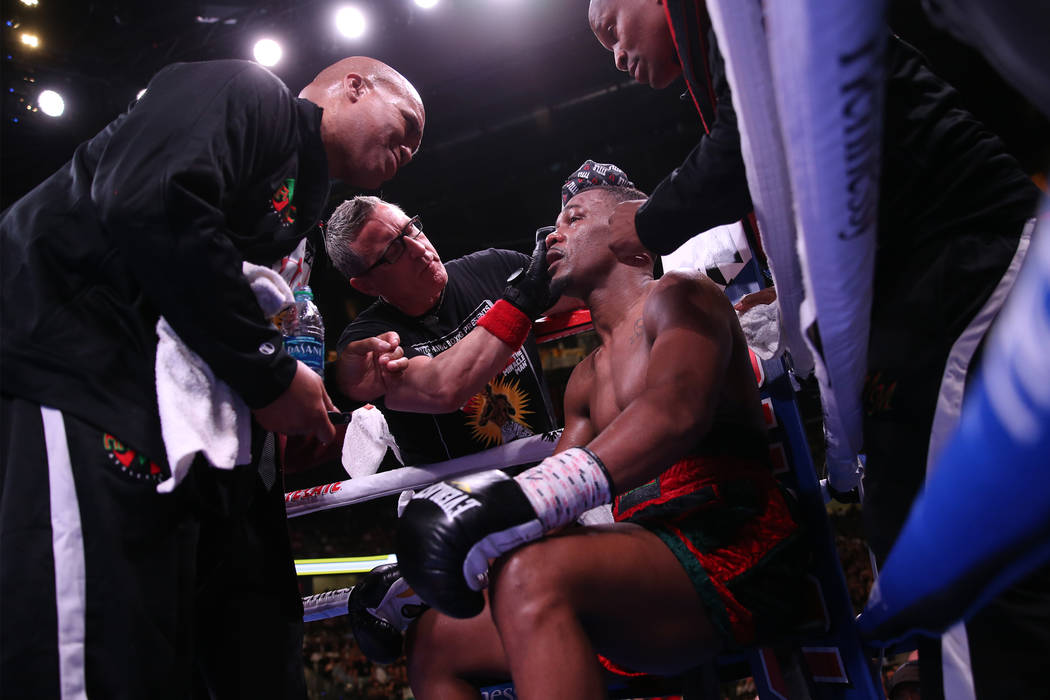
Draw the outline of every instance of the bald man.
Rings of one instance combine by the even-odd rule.
[[[194,688],[213,697],[305,697],[301,658],[301,611],[284,521],[281,479],[258,468],[265,431],[333,438],[326,411],[334,408],[319,377],[287,354],[242,271],[243,262],[281,270],[292,284],[303,283],[304,264],[313,258],[305,238],[323,212],[331,176],[362,188],[378,187],[411,159],[421,140],[425,114],[418,94],[405,78],[379,61],[355,56],[323,70],[298,98],[273,74],[252,62],[177,63],[158,72],[139,101],[75,151],[69,162],[1,215],[0,228],[4,266],[0,374],[0,697],[188,697]],[[212,376],[234,392],[254,418],[249,462],[219,472],[199,453],[181,482],[171,478],[170,441],[158,410],[156,360],[160,317]],[[206,395],[184,413],[211,416]]]
[[[329,161],[330,175],[357,187],[374,189],[392,178],[399,168],[407,164],[416,152],[421,141],[425,117],[422,102],[416,90],[404,77],[382,62],[363,57],[350,57],[326,68],[298,96],[322,108],[320,133]]]

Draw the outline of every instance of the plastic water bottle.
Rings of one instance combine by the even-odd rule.
[[[313,299],[312,290],[308,287],[295,290],[295,312],[282,327],[285,349],[291,356],[305,364],[323,378],[325,356],[323,319]]]

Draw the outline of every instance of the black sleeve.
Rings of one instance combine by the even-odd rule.
[[[473,293],[486,297],[498,298],[504,291],[508,277],[514,272],[529,265],[530,257],[517,251],[504,249],[491,248],[475,252],[449,262],[449,265],[464,271],[467,278],[464,282]]]
[[[243,258],[236,243],[251,245],[253,231],[230,231],[224,209],[241,192],[294,157],[297,146],[294,105],[283,85],[271,73],[246,61],[215,64],[178,64],[162,71],[150,83],[146,94],[128,113],[101,158],[91,192],[103,226],[127,260],[148,300],[190,347],[254,409],[269,403],[285,391],[296,371],[296,362],[284,352],[279,334],[264,315],[242,273]]]
[[[521,268],[528,266],[531,260],[530,256],[520,252],[511,250],[493,248],[482,252],[490,254],[493,258],[498,260],[502,266],[503,279],[505,280],[512,273]]]
[[[712,79],[717,98],[716,117],[709,134],[704,136],[682,164],[657,185],[648,200],[637,212],[635,222],[640,240],[647,249],[662,255],[671,253],[693,236],[716,226],[733,223],[748,215],[752,207],[741,150],[736,116],[722,58],[712,31],[709,35]]]

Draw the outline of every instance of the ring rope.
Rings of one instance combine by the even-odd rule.
[[[561,430],[554,431],[517,440],[498,447],[442,462],[416,467],[404,467],[357,479],[351,479],[294,491],[285,494],[286,513],[289,518],[400,493],[406,490],[420,488],[450,477],[540,461],[552,454]]]

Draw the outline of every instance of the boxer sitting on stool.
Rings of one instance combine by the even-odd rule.
[[[730,302],[712,282],[700,276],[673,272],[655,281],[649,256],[620,263],[607,246],[608,218],[617,203],[641,195],[617,167],[587,162],[562,188],[563,209],[547,242],[552,288],[585,299],[603,344],[573,371],[565,395],[566,426],[555,455],[512,479],[497,471],[439,483],[419,492],[403,512],[397,536],[398,562],[406,582],[431,606],[409,631],[409,676],[416,698],[479,697],[473,681],[511,675],[520,698],[605,698],[602,666],[665,674],[682,671],[721,651],[753,643],[792,624],[808,552],[789,503],[766,462],[767,446],[758,393],[743,335]],[[582,512],[611,501],[617,523],[594,527],[569,527]],[[488,605],[480,590],[489,585]]]

